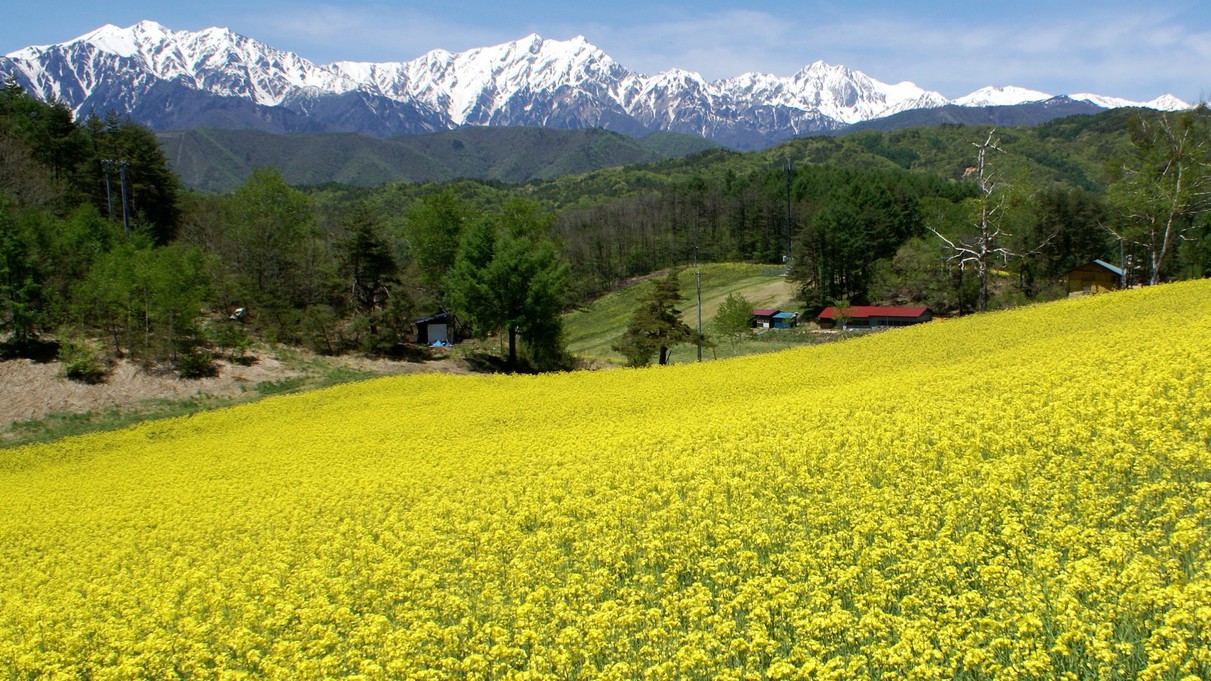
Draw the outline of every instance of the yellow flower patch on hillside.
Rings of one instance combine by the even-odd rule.
[[[1211,677],[1211,283],[1196,281],[886,332],[848,342],[703,365],[529,377],[409,376],[354,384],[0,454],[0,678],[647,678],[1174,679]]]

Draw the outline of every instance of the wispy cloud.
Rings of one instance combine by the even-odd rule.
[[[793,28],[760,12],[740,10],[702,16],[663,16],[655,21],[627,26],[606,26],[600,33],[588,37],[630,69],[650,73],[676,68],[695,71],[710,79],[732,76],[744,71],[787,67],[795,61],[789,46],[794,44]]]
[[[727,17],[723,24],[732,28],[717,33],[719,55],[735,56],[738,64],[765,58],[765,69],[786,73],[816,59],[845,64],[886,81],[911,80],[954,97],[986,85],[1019,85],[1063,93],[1103,86],[1121,89],[1106,93],[1147,99],[1171,90],[1180,96],[1192,97],[1211,84],[1211,74],[1206,67],[1211,50],[1211,34],[1192,30],[1175,15],[1146,11],[1064,19],[1040,25],[1036,19],[1021,17],[1016,20],[980,21],[934,21],[912,16],[849,19],[835,18],[827,23],[799,22],[774,31],[757,32],[748,28],[764,24]],[[709,63],[729,76],[742,70],[722,59]],[[683,52],[688,58],[701,49],[691,43]],[[671,52],[677,43],[670,41],[666,51]]]
[[[239,19],[249,26],[248,32],[264,41],[282,43],[275,46],[291,49],[310,57],[309,50],[317,61],[338,60],[400,61],[413,59],[433,49],[464,50],[522,37],[502,32],[501,26],[485,26],[473,21],[421,9],[366,5],[355,7],[317,3],[293,4],[290,12],[254,9]]]

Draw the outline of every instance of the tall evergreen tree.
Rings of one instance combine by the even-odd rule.
[[[481,333],[505,333],[508,339],[508,366],[518,367],[518,336],[540,369],[548,368],[562,356],[560,314],[563,308],[569,269],[553,238],[549,236],[551,217],[539,212],[535,204],[520,199],[508,202],[502,211],[475,224],[464,233],[456,260],[445,282],[450,309]]]
[[[345,222],[348,233],[342,245],[342,267],[348,286],[349,300],[355,312],[354,323],[363,350],[370,353],[391,352],[403,341],[411,328],[410,316],[412,311],[411,299],[399,284],[400,267],[380,215],[363,203],[359,203],[349,214]]]
[[[0,195],[0,341],[6,333],[10,343],[17,347],[22,347],[34,340],[43,329],[47,316],[44,301],[45,297],[42,276],[31,255],[29,244]]]
[[[653,356],[657,356],[659,365],[667,365],[670,348],[676,345],[694,342],[697,337],[694,331],[681,320],[680,313],[676,307],[682,298],[678,278],[678,273],[674,271],[658,281],[633,314],[626,331],[612,348],[627,357],[630,366],[642,366],[651,362]]]
[[[404,234],[408,247],[409,256],[419,269],[423,283],[440,303],[444,297],[443,282],[454,265],[458,255],[460,241],[464,230],[471,222],[471,208],[457,198],[453,190],[448,188],[442,192],[422,198],[406,211]]]
[[[356,309],[365,314],[386,306],[390,285],[398,273],[399,267],[379,216],[362,203],[352,209],[345,223],[349,233],[343,244],[343,265],[350,282],[350,299]]]

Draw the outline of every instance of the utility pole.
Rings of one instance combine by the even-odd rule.
[[[1124,237],[1114,230],[1104,224],[1099,223],[1099,225],[1117,239],[1119,243],[1119,249],[1120,253],[1119,264],[1122,273],[1120,276],[1120,289],[1128,289],[1128,277],[1127,279],[1128,265],[1126,261],[1124,242]]]
[[[785,241],[784,264],[788,275],[791,267],[791,195],[792,185],[793,165],[788,156],[784,165],[786,185],[786,202],[785,225]]]
[[[113,162],[113,159],[103,159],[101,161],[103,168],[105,186],[107,203],[107,218],[112,219],[113,216],[110,183],[110,173]]]
[[[119,167],[121,190],[122,209],[123,223],[126,235],[129,239],[130,233],[130,229],[127,206],[127,171],[128,162],[124,159],[119,162]]]
[[[702,335],[702,304],[701,281],[701,271],[699,267],[696,273],[697,285],[697,344],[697,361],[702,362],[702,346],[703,342]]]
[[[696,338],[697,354],[697,361],[702,362],[702,306],[701,283],[701,270],[698,261],[698,233],[696,229],[695,234],[694,261],[696,272],[697,304],[697,334]]]
[[[1124,243],[1122,238],[1120,237],[1119,241],[1120,251],[1120,268],[1122,273],[1120,276],[1120,289],[1124,290],[1128,288],[1127,279],[1127,265],[1124,253]]]

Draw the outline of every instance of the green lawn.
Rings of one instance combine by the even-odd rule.
[[[704,333],[711,337],[710,323],[722,302],[732,293],[743,295],[757,308],[774,308],[790,311],[802,311],[802,304],[794,299],[796,286],[785,279],[783,267],[774,265],[727,264],[702,265],[702,319]],[[631,316],[642,298],[654,284],[649,280],[605,296],[565,316],[565,330],[569,351],[586,360],[605,361],[621,364],[625,360],[610,348],[625,330]],[[720,358],[771,351],[795,344],[818,342],[822,337],[805,329],[797,330],[770,330],[744,340],[734,348],[726,341],[720,341],[717,347],[704,349],[704,359]],[[682,318],[692,329],[697,323],[695,279],[695,270],[685,269],[679,275],[683,297]],[[678,363],[696,361],[697,353],[693,346],[679,346],[671,351],[671,362]]]

